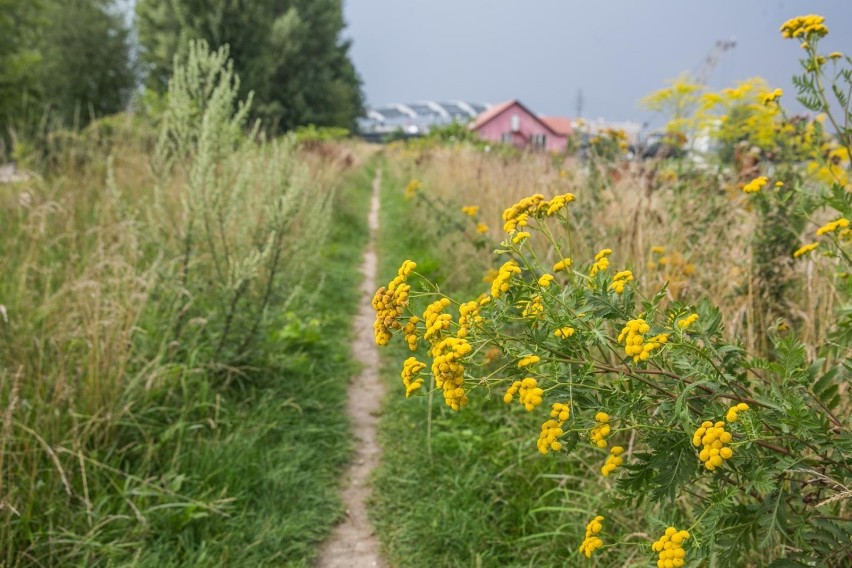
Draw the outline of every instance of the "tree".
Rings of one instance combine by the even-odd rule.
[[[34,88],[35,81],[34,72],[40,61],[40,56],[33,48],[34,29],[41,3],[37,1],[31,2],[21,2],[17,0],[0,0],[0,157],[2,153],[3,142],[8,140],[9,130],[16,119],[23,111],[28,93]]]
[[[131,63],[129,29],[114,6],[114,0],[38,0],[31,2],[16,0],[0,0],[0,136],[8,142],[14,129],[28,131],[47,113],[51,119],[50,126],[83,125],[93,118],[122,110],[126,105],[136,83],[134,68]]]
[[[349,58],[350,42],[341,39],[340,35],[344,27],[341,0],[140,0],[136,9],[139,35],[148,87],[160,92],[165,91],[175,55],[184,54],[190,39],[205,39],[213,49],[227,44],[241,85],[240,97],[245,98],[249,91],[254,91],[254,115],[264,119],[271,128],[289,130],[301,125],[336,126],[351,128],[362,110],[363,102],[358,75]]]
[[[125,108],[136,82],[134,68],[131,64],[129,30],[120,14],[114,9],[112,0],[52,0],[45,5],[45,25],[37,46],[42,59],[38,79],[42,105],[49,108],[52,117],[64,125],[82,125],[96,117],[118,112]]]

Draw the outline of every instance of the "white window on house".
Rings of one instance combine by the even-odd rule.
[[[547,136],[544,134],[533,134],[531,137],[531,143],[532,149],[537,150],[542,150],[546,149],[547,140]]]
[[[513,114],[511,117],[511,131],[514,132],[519,132],[520,130],[520,116],[517,114]]]
[[[506,144],[512,144],[513,142],[513,134],[510,132],[506,133],[501,134],[501,143]]]

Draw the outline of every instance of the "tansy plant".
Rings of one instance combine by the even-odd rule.
[[[665,285],[652,297],[642,297],[635,285],[647,276],[635,267],[622,266],[618,251],[603,247],[593,258],[574,258],[568,238],[556,238],[556,225],[567,226],[574,194],[547,197],[536,193],[507,208],[503,215],[505,238],[497,251],[496,276],[477,298],[452,298],[418,275],[415,262],[406,259],[395,278],[375,294],[376,340],[381,345],[402,334],[412,354],[401,367],[406,397],[436,390],[452,410],[463,411],[471,398],[496,395],[505,402],[503,411],[533,414],[541,428],[528,431],[529,449],[544,459],[578,460],[595,464],[607,503],[573,545],[583,556],[606,554],[610,548],[641,545],[657,566],[678,566],[705,558],[724,557],[726,565],[743,565],[785,557],[830,565],[849,560],[847,506],[852,475],[848,404],[841,399],[840,385],[848,374],[848,362],[807,359],[802,345],[791,335],[776,338],[773,360],[757,358],[722,338],[720,313],[707,300],[696,306],[665,302]],[[630,509],[643,511],[633,531],[627,530]],[[640,535],[665,532],[655,543]],[[646,517],[656,519],[656,526],[644,526]],[[618,520],[604,526],[603,517]]]
[[[796,41],[805,54],[801,62],[802,74],[793,78],[799,102],[818,115],[813,121],[800,118],[788,119],[780,103],[783,93],[778,89],[764,96],[764,105],[778,109],[784,120],[779,123],[773,163],[764,168],[773,175],[758,176],[743,185],[749,206],[754,208],[761,218],[754,236],[753,258],[759,280],[764,283],[762,293],[769,298],[770,309],[783,310],[788,290],[795,285],[786,268],[794,262],[806,261],[817,255],[834,259],[828,266],[840,276],[837,285],[840,299],[848,298],[850,284],[848,275],[852,270],[852,230],[848,227],[852,214],[852,185],[849,178],[852,135],[850,96],[852,92],[852,59],[839,52],[824,53],[819,46],[829,32],[823,16],[807,15],[790,19],[780,27],[782,38]],[[847,355],[852,338],[852,317],[847,299],[837,329],[830,339],[837,352]],[[795,321],[796,314],[784,314]]]
[[[818,187],[818,205],[829,211],[832,221],[815,229],[794,253],[803,256],[819,247],[825,254],[839,258],[846,274],[852,271],[852,259],[850,255],[852,232],[849,228],[849,221],[852,217],[852,185],[849,178],[852,162],[849,155],[852,150],[852,100],[852,58],[839,52],[823,53],[819,48],[821,40],[829,33],[823,17],[816,15],[795,17],[780,26],[783,37],[799,41],[805,55],[801,62],[803,73],[793,79],[798,92],[797,99],[807,108],[819,114],[834,132],[835,136],[826,140],[808,165],[808,173],[821,183]]]

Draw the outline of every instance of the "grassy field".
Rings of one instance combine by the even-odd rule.
[[[756,352],[767,347],[766,329],[785,323],[806,341],[804,350],[836,358],[820,344],[837,331],[831,318],[846,293],[829,256],[785,266],[781,274],[762,274],[756,252],[766,244],[752,233],[765,213],[710,179],[686,171],[668,177],[646,194],[634,191],[644,178],[635,170],[604,178],[570,162],[558,164],[536,155],[489,155],[468,144],[390,146],[377,158],[373,148],[342,142],[248,144],[207,171],[193,161],[157,174],[153,148],[141,136],[113,133],[51,156],[42,178],[1,187],[0,202],[6,222],[0,242],[0,295],[6,316],[2,322],[2,395],[5,406],[2,441],[2,552],[5,565],[308,566],[342,510],[337,483],[352,449],[343,412],[347,380],[355,371],[348,352],[371,181],[378,166],[383,170],[379,281],[389,281],[404,258],[416,259],[421,277],[413,286],[419,302],[433,291],[426,279],[453,297],[475,298],[489,289],[502,237],[501,209],[531,192],[530,179],[550,195],[573,191],[579,201],[561,235],[574,240],[576,259],[612,243],[615,263],[635,271],[637,289],[647,294],[668,281],[662,305],[688,304],[714,294],[723,299],[724,334]],[[399,373],[405,346],[393,345],[384,352],[382,371],[390,389],[379,426],[384,452],[369,513],[393,566],[572,566],[589,519],[605,510],[609,530],[629,533],[633,540],[610,545],[590,565],[644,565],[655,527],[664,526],[673,506],[692,511],[685,498],[632,503],[620,493],[631,483],[626,476],[601,478],[599,469],[608,452],[577,443],[569,459],[535,451],[541,417],[503,401],[503,390],[491,389],[475,369],[469,377],[470,404],[457,413],[446,407],[439,392],[405,399]],[[239,213],[256,215],[248,225],[237,216],[213,233],[199,232],[186,263],[188,193],[199,170],[213,176],[214,190],[235,180],[249,198]],[[258,264],[251,284],[216,281],[223,262],[233,263],[223,274],[240,272],[238,256],[223,249],[253,251],[262,233],[244,232],[273,221],[260,206],[283,184],[292,193],[280,267]],[[754,293],[768,282],[781,283],[778,295]],[[547,246],[531,249],[549,264],[556,258]],[[826,212],[820,210],[799,229],[810,232]],[[706,212],[699,214],[694,202],[701,191]],[[472,217],[460,209],[471,204],[480,208]],[[768,348],[769,360],[785,356]],[[274,287],[261,285],[276,274]],[[311,226],[310,217],[328,220]]]
[[[373,147],[315,127],[271,140],[250,127],[225,57],[194,50],[155,118],[123,115],[98,120],[82,131],[56,131],[21,155],[36,176],[0,188],[0,566],[310,566],[343,510],[338,487],[354,446],[345,412],[348,379],[357,373],[350,352],[372,180],[382,171],[378,281],[397,281],[377,296],[377,344],[397,333],[416,344],[423,375],[399,374],[410,351],[396,340],[383,352],[381,373],[389,388],[380,420],[381,457],[369,514],[391,566],[647,566],[823,566],[841,568],[852,562],[849,375],[852,371],[852,183],[852,131],[833,118],[819,70],[848,56],[818,54],[815,42],[827,32],[814,15],[784,24],[808,36],[802,89],[827,116],[788,117],[777,104],[781,94],[758,80],[692,102],[711,115],[672,120],[668,141],[676,151],[658,160],[626,161],[623,132],[605,131],[585,140],[585,156],[553,156],[488,146],[459,126],[432,137]],[[716,154],[688,155],[680,128],[689,123],[715,128]],[[674,86],[652,97],[659,102],[697,91]],[[397,270],[407,258],[418,263],[412,276]],[[832,78],[852,85],[852,71]]]
[[[439,395],[404,399],[398,368],[408,349],[396,344],[385,352],[383,371],[390,391],[383,413],[381,433],[385,455],[376,477],[373,518],[393,566],[561,566],[597,502],[586,498],[580,505],[570,505],[573,496],[584,490],[583,477],[592,471],[592,464],[566,471],[565,464],[539,456],[526,430],[538,428],[535,418],[505,407],[500,393],[476,390],[471,405],[458,414],[445,406]],[[380,257],[382,261],[379,281],[388,281],[404,258],[417,259],[418,271],[439,283],[445,293],[479,292],[483,271],[475,241],[457,232],[444,235],[457,256],[448,262],[449,249],[435,246],[437,240],[430,221],[437,221],[414,200],[405,198],[408,169],[388,168],[383,180]]]
[[[240,232],[248,219],[224,222],[218,233],[201,234],[186,255],[188,177],[197,163],[158,176],[151,167],[154,152],[136,126],[116,118],[123,132],[104,136],[91,129],[35,165],[44,177],[0,187],[0,263],[4,276],[0,281],[0,377],[4,413],[0,459],[1,523],[0,560],[5,566],[42,565],[239,566],[250,565],[307,565],[341,511],[336,481],[351,452],[343,412],[348,377],[355,371],[348,357],[349,322],[356,306],[360,249],[365,244],[370,172],[358,147],[328,143],[304,151],[287,142],[243,147],[239,165],[225,158],[217,167],[221,187],[236,178],[249,199],[240,213],[254,215],[257,228],[265,222],[254,199],[273,189],[292,197],[291,222],[280,243],[281,264],[258,265],[241,283],[206,281],[229,261],[238,274],[240,246],[251,248],[258,237]],[[310,239],[312,257],[287,253]],[[255,303],[275,276],[263,312]],[[299,220],[318,213],[327,219],[321,226]]]
[[[590,262],[596,251],[610,246],[616,270],[631,269],[637,291],[647,303],[664,284],[658,308],[705,305],[708,297],[720,306],[721,335],[747,352],[773,360],[786,358],[777,336],[795,333],[811,357],[821,354],[813,369],[842,365],[837,355],[849,349],[834,343],[839,329],[835,314],[849,296],[836,258],[828,256],[794,264],[791,252],[833,213],[819,208],[805,216],[802,204],[751,202],[725,169],[699,170],[677,161],[626,165],[559,163],[535,154],[497,155],[467,143],[434,144],[417,142],[389,147],[383,189],[380,282],[389,282],[404,259],[416,260],[418,277],[412,280],[412,303],[422,307],[442,294],[464,302],[488,291],[496,267],[515,255],[505,243],[502,210],[536,192],[549,197],[571,191],[576,197],[565,224],[552,227],[555,237],[568,241],[574,262]],[[377,475],[373,517],[391,563],[400,566],[559,566],[578,564],[577,548],[592,517],[603,512],[613,533],[630,533],[628,539],[605,545],[606,556],[595,555],[588,565],[644,566],[656,527],[665,527],[674,509],[698,516],[685,495],[677,499],[629,497],[631,484],[642,478],[637,464],[624,476],[601,477],[600,468],[609,453],[570,437],[569,456],[538,453],[534,436],[544,419],[503,401],[503,390],[492,389],[484,377],[497,368],[481,362],[482,352],[465,374],[465,388],[471,402],[457,412],[446,407],[438,390],[406,399],[399,375],[402,361],[411,354],[429,363],[428,354],[410,352],[401,341],[386,347],[384,373],[390,389],[381,424],[385,456]],[[549,242],[523,244],[546,268],[560,258]],[[774,547],[769,554],[780,554],[780,543],[755,525],[743,524]],[[708,565],[730,565],[709,548],[703,550]],[[740,550],[749,563],[765,563],[770,556]],[[660,449],[635,456],[641,459],[663,459]],[[845,540],[841,537],[830,546],[842,558]],[[665,425],[659,431],[678,431],[679,425]],[[696,522],[715,510],[712,502]],[[609,359],[613,371],[620,365],[617,357]],[[834,475],[844,475],[842,463]]]

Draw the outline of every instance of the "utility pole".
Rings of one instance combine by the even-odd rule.
[[[578,91],[576,101],[576,118],[581,118],[582,116],[584,104],[584,100],[583,91],[581,87]]]
[[[701,85],[706,85],[717,65],[722,54],[735,48],[737,44],[735,37],[728,40],[718,40],[715,44],[709,51],[699,66],[698,70],[694,76],[697,83]]]

